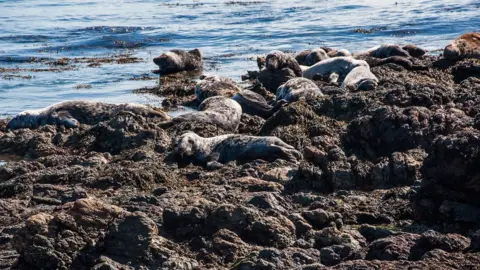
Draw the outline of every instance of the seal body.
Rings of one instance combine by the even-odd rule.
[[[188,51],[178,50],[171,50],[153,59],[154,63],[159,66],[159,74],[169,74],[184,71],[188,71],[201,69],[203,65],[202,56],[202,52],[198,49]]]
[[[206,76],[201,79],[196,85],[195,90],[195,94],[198,101],[203,102],[207,98],[215,96],[221,96],[230,97],[241,90],[233,80],[229,78],[222,77],[215,75],[209,75],[211,76]]]
[[[445,59],[454,60],[459,60],[467,58],[473,58],[480,59],[480,32],[473,32],[471,33],[464,34],[459,37],[453,42],[445,47],[443,55]]]
[[[254,115],[267,119],[268,118],[281,108],[282,105],[287,102],[284,100],[280,100],[276,102],[273,106],[268,104],[264,97],[257,93],[249,90],[243,90],[232,97],[232,99],[238,102],[242,108],[242,112],[247,114]]]
[[[306,66],[310,66],[315,64],[321,61],[329,58],[329,57],[325,51],[321,48],[317,48],[317,49],[303,51],[298,54],[297,54],[295,58],[300,65]]]
[[[62,125],[71,128],[76,127],[81,124],[93,125],[106,120],[122,112],[129,112],[147,117],[158,117],[164,120],[171,118],[166,113],[144,105],[131,103],[125,104],[113,104],[91,101],[64,101],[39,110],[31,110],[22,112],[9,121],[7,125],[7,129],[14,129],[27,128],[34,129],[46,125]]]
[[[273,136],[251,136],[235,134],[224,135],[208,138],[202,137],[192,132],[187,132],[177,138],[175,152],[181,158],[191,158],[195,162],[199,163],[206,166],[213,162],[217,162],[222,164],[234,161],[251,161],[257,159],[262,159],[268,161],[273,161],[279,158],[289,161],[296,162],[302,159],[302,154],[293,147],[287,144],[278,138]]]
[[[265,65],[267,70],[274,71],[280,70],[286,68],[287,68],[293,71],[296,76],[298,77],[302,76],[302,71],[299,64],[292,55],[279,51],[272,51],[267,55]]]
[[[314,98],[319,96],[323,96],[323,94],[317,85],[312,81],[308,79],[304,78],[293,78],[284,84],[280,86],[277,90],[276,97],[277,100],[281,100],[283,99],[287,101],[287,102],[291,102],[296,101],[303,97],[308,98]]]
[[[401,48],[408,52],[410,56],[415,57],[417,58],[422,56],[426,54],[426,50],[423,49],[417,46],[412,44],[408,44]]]
[[[335,57],[348,56],[352,56],[351,52],[346,49],[342,49],[338,50],[332,50],[327,53],[328,56],[331,57]]]
[[[242,108],[237,102],[232,99],[220,96],[216,96],[205,99],[198,107],[199,111],[189,113],[178,116],[170,120],[160,124],[160,127],[166,128],[179,122],[190,121],[207,123],[215,125],[227,131],[235,132],[238,128],[242,113]]]
[[[307,69],[303,73],[303,77],[310,79],[312,79],[316,76],[321,76],[323,77],[331,75],[333,73],[337,74],[343,77],[356,67],[360,66],[364,66],[370,68],[366,61],[361,60],[357,60],[351,57],[336,57],[334,58],[330,58],[322,61],[314,65]]]
[[[347,74],[342,84],[342,88],[352,91],[360,91],[375,90],[378,85],[378,80],[374,74],[369,70],[371,69],[361,66],[355,68]]]
[[[369,56],[377,58],[385,58],[393,56],[395,56],[410,57],[409,53],[401,47],[399,45],[393,44],[385,44],[383,45],[377,46],[370,49],[366,51],[360,53],[356,55],[356,57],[367,56]]]

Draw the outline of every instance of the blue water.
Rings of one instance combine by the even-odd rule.
[[[99,67],[90,67],[80,64],[76,70],[60,72],[36,72],[0,73],[0,115],[5,117],[27,109],[41,108],[60,101],[70,99],[89,99],[115,103],[136,102],[159,105],[161,98],[149,95],[132,94],[133,89],[157,84],[159,80],[135,81],[131,78],[150,74],[156,68],[151,59],[160,53],[173,48],[189,49],[200,47],[207,58],[205,67],[206,72],[229,76],[238,81],[245,72],[256,68],[255,56],[274,49],[291,50],[301,50],[321,45],[358,51],[383,43],[413,43],[432,50],[442,48],[450,41],[463,33],[480,30],[480,1],[386,0],[297,0],[293,1],[267,0],[237,1],[251,3],[246,5],[232,4],[227,1],[212,0],[208,1],[108,0],[85,1],[81,0],[0,0],[0,68],[48,68],[45,64],[24,62],[31,57],[54,59],[65,57],[95,57],[129,53],[144,60],[140,63],[120,65],[106,64]],[[357,28],[380,28],[382,31],[366,34],[353,32]],[[30,80],[13,77],[6,79],[3,75],[33,76]],[[75,89],[80,83],[93,86],[88,89]]]

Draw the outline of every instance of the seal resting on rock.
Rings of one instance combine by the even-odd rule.
[[[177,50],[171,50],[153,59],[154,63],[160,67],[158,73],[163,74],[169,74],[184,71],[188,71],[201,69],[203,65],[202,56],[202,52],[198,49],[194,49],[189,51]]]
[[[393,56],[395,56],[410,57],[409,53],[401,47],[399,45],[393,44],[386,44],[378,46],[377,46],[370,49],[366,51],[356,54],[355,57],[369,56],[379,58],[385,58]]]
[[[285,100],[277,100],[273,106],[268,104],[264,97],[257,93],[249,90],[243,90],[232,97],[232,99],[236,101],[240,104],[242,108],[242,112],[247,114],[254,115],[267,119],[282,107],[282,106],[288,102]]]
[[[7,125],[7,129],[11,130],[25,128],[34,129],[46,125],[62,125],[69,128],[77,127],[81,124],[94,125],[98,123],[109,119],[123,112],[129,112],[147,117],[157,117],[166,120],[170,118],[165,112],[143,105],[130,103],[124,104],[113,104],[91,101],[82,101],[66,101],[54,104],[45,108],[37,110],[28,110],[22,112],[10,120]]]
[[[242,90],[238,86],[232,79],[215,75],[210,75],[208,76],[202,76],[200,81],[196,85],[195,90],[195,94],[198,101],[203,102],[207,98],[215,96],[221,96],[230,97]]]
[[[367,57],[363,59],[370,65],[368,66],[372,67],[379,66],[391,63],[401,66],[408,70],[424,70],[428,69],[428,66],[415,64],[412,60],[414,58],[410,57],[410,58],[398,56],[390,56],[392,57],[383,58],[383,59],[372,57]]]
[[[445,59],[454,60],[459,60],[467,58],[473,58],[480,59],[480,32],[473,32],[464,34],[459,37],[452,43],[445,47],[443,55]]]
[[[321,48],[317,48],[317,49],[303,51],[299,53],[295,56],[296,61],[301,65],[306,66],[310,66],[315,64],[321,61],[329,58],[329,57],[325,51]]]
[[[302,71],[299,64],[295,59],[294,57],[289,54],[279,51],[272,51],[267,55],[265,64],[267,69],[271,71],[275,71],[287,68],[291,69],[297,77],[301,77],[302,75]]]
[[[326,53],[330,57],[335,57],[348,56],[352,56],[351,52],[346,49],[342,49],[338,50],[333,49]]]
[[[303,73],[303,77],[310,79],[312,79],[317,76],[323,77],[328,76],[332,74],[336,74],[342,77],[346,76],[350,71],[356,67],[360,66],[364,66],[370,68],[366,61],[361,60],[357,60],[351,57],[336,57],[334,58],[330,58],[322,61],[314,65],[307,69]]]
[[[215,125],[227,131],[235,132],[239,126],[242,113],[242,108],[235,100],[221,96],[216,96],[205,99],[198,107],[199,111],[189,113],[178,116],[172,119],[159,124],[160,128],[167,128],[178,123],[186,121],[201,122]]]
[[[319,96],[323,96],[323,94],[317,85],[312,81],[308,79],[304,78],[293,78],[284,84],[280,86],[277,90],[276,96],[276,100],[280,100],[284,99],[288,102],[298,101],[301,97],[310,98],[314,98]]]
[[[258,159],[262,159],[268,161],[273,161],[279,158],[289,161],[296,162],[302,159],[302,154],[293,147],[287,144],[277,137],[271,136],[251,136],[235,134],[230,134],[207,138],[202,137],[193,132],[187,132],[178,137],[176,143],[176,147],[174,151],[177,157],[184,161],[186,160],[209,167],[215,167],[233,161],[250,161]]]
[[[378,85],[378,80],[375,75],[371,72],[369,68],[362,66],[355,68],[347,74],[342,84],[342,88],[352,91],[358,91],[375,90]]]
[[[423,49],[417,46],[412,44],[407,44],[409,45],[405,45],[402,49],[403,49],[408,52],[410,56],[415,57],[417,58],[422,56],[426,54],[426,50]]]

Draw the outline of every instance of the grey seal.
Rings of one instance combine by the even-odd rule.
[[[223,96],[230,97],[242,90],[237,85],[232,79],[215,75],[208,75],[206,76],[200,76],[201,80],[196,84],[195,90],[195,94],[198,101],[203,102],[207,98],[215,96]]]
[[[375,90],[378,85],[378,80],[375,75],[371,72],[369,68],[362,66],[355,68],[347,74],[342,84],[342,88],[352,91],[358,91]]]
[[[473,32],[464,34],[459,37],[449,45],[445,47],[443,55],[445,59],[454,60],[459,60],[467,58],[473,58],[480,59],[480,32]]]
[[[160,128],[167,128],[180,122],[189,121],[208,123],[215,125],[227,131],[235,132],[239,126],[242,113],[242,107],[235,101],[229,98],[218,96],[205,99],[198,107],[199,111],[189,113],[178,116],[172,119],[159,124]]]
[[[62,125],[69,128],[73,128],[83,124],[93,125],[106,120],[123,112],[129,112],[147,117],[158,117],[166,120],[171,118],[164,112],[144,105],[131,103],[123,104],[113,104],[91,101],[77,101],[64,101],[39,110],[30,110],[22,112],[9,121],[6,128],[11,130],[15,129],[26,128],[34,129],[46,125]]]
[[[399,45],[393,44],[383,44],[385,45],[376,46],[366,51],[356,54],[355,57],[369,56],[379,58],[385,58],[393,56],[395,56],[410,57],[409,53],[401,47]]]
[[[277,137],[271,136],[251,136],[235,134],[230,134],[207,138],[202,137],[193,132],[188,132],[179,136],[176,141],[176,146],[174,150],[175,155],[182,160],[186,160],[209,167],[213,167],[233,161],[245,162],[260,159],[268,161],[273,161],[280,158],[288,161],[297,162],[303,158],[301,153],[292,146],[287,144]]]
[[[304,78],[293,78],[284,84],[280,86],[277,90],[276,97],[277,100],[285,100],[288,102],[298,101],[301,97],[310,98],[314,98],[319,96],[323,96],[323,94],[317,85],[312,81],[308,79]]]
[[[299,64],[292,55],[276,50],[271,52],[266,56],[266,60],[265,65],[267,70],[274,71],[280,70],[286,68],[291,69],[297,77],[301,77],[302,75],[302,71]]]
[[[169,74],[184,71],[188,71],[197,70],[201,69],[203,65],[202,54],[199,49],[195,49],[188,51],[178,50],[171,50],[153,59],[154,63],[159,66],[159,74]]]
[[[232,99],[236,101],[240,104],[242,108],[242,112],[247,114],[254,115],[267,119],[282,107],[288,101],[282,99],[275,102],[273,106],[268,104],[264,97],[257,93],[250,90],[243,90],[232,97]]]
[[[361,66],[369,67],[368,63],[362,60],[357,60],[351,57],[336,57],[334,58],[330,58],[322,61],[310,67],[303,72],[303,77],[310,79],[312,79],[317,76],[326,77],[324,76],[329,76],[333,74],[342,77],[346,76],[350,71],[356,67]],[[335,82],[335,78],[330,81]]]
[[[338,50],[333,49],[326,53],[330,57],[335,57],[348,56],[352,56],[351,52],[346,49],[342,49]]]
[[[302,51],[295,56],[295,58],[300,65],[307,66],[311,66],[321,61],[329,58],[329,57],[325,51],[321,48],[317,48],[315,49]]]

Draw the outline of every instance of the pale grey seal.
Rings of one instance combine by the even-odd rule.
[[[277,137],[271,136],[251,136],[235,134],[230,134],[207,138],[202,137],[193,132],[187,132],[178,137],[176,141],[176,146],[174,151],[177,157],[183,160],[187,159],[189,161],[209,167],[213,167],[233,161],[243,161],[243,162],[261,159],[268,161],[273,161],[277,159],[283,159],[288,161],[297,162],[303,158],[301,153],[291,146],[287,144]]]
[[[276,50],[277,51],[272,51],[266,56],[266,60],[265,65],[267,70],[274,71],[280,70],[286,68],[290,69],[294,72],[297,77],[301,77],[302,75],[302,71],[299,65],[299,64],[292,55]]]
[[[207,76],[202,76],[200,81],[196,85],[195,90],[195,94],[198,101],[203,102],[207,98],[215,96],[221,96],[230,97],[242,90],[237,85],[232,79],[215,75],[209,75]]]
[[[64,101],[39,110],[30,110],[22,112],[9,121],[7,125],[7,129],[14,129],[27,128],[34,129],[44,125],[62,125],[71,128],[76,127],[80,124],[84,124],[93,125],[106,120],[123,112],[129,112],[147,117],[158,117],[166,120],[171,118],[164,112],[144,105],[131,103],[125,104],[113,104],[91,101],[82,101]]]
[[[401,47],[399,45],[393,44],[383,44],[385,45],[376,46],[366,51],[355,54],[355,58],[365,56],[369,56],[379,58],[385,58],[393,56],[395,56],[410,57],[409,53]]]
[[[375,75],[371,72],[369,68],[362,66],[355,68],[347,74],[342,84],[342,88],[352,91],[358,91],[375,90],[378,85],[378,80]]]
[[[321,61],[329,58],[329,57],[325,51],[321,48],[317,48],[315,49],[302,51],[295,56],[295,58],[300,65],[307,66],[311,66]]]
[[[232,99],[236,101],[240,104],[242,108],[242,112],[247,114],[254,115],[267,119],[282,107],[282,106],[288,102],[285,100],[279,100],[275,102],[273,106],[268,104],[264,97],[257,93],[250,90],[243,90],[232,97]]]
[[[370,68],[366,61],[361,60],[357,60],[351,57],[336,57],[334,58],[330,58],[322,61],[314,65],[307,69],[303,73],[303,77],[310,79],[312,79],[317,76],[323,77],[332,75],[333,74],[337,74],[338,76],[342,77],[346,76],[353,68],[360,66],[364,66]],[[336,82],[335,80],[331,80],[332,82]]]
[[[159,66],[159,74],[167,74],[179,72],[184,71],[188,71],[201,69],[203,65],[202,54],[199,49],[194,49],[189,51],[177,50],[171,50],[153,59],[154,63]]]
[[[464,34],[459,37],[449,45],[445,47],[443,55],[445,59],[454,60],[459,60],[467,58],[473,58],[480,59],[480,32],[473,32]]]
[[[304,78],[293,78],[284,84],[280,86],[277,90],[276,97],[277,100],[281,100],[283,99],[289,102],[298,101],[301,97],[310,98],[314,98],[319,96],[323,96],[323,94],[317,85],[312,81],[308,79]]]
[[[208,123],[215,125],[227,131],[235,132],[239,126],[242,113],[242,108],[235,100],[221,96],[216,96],[205,99],[198,107],[199,111],[189,113],[178,116],[172,119],[159,124],[160,128],[167,128],[177,123],[188,121]]]

